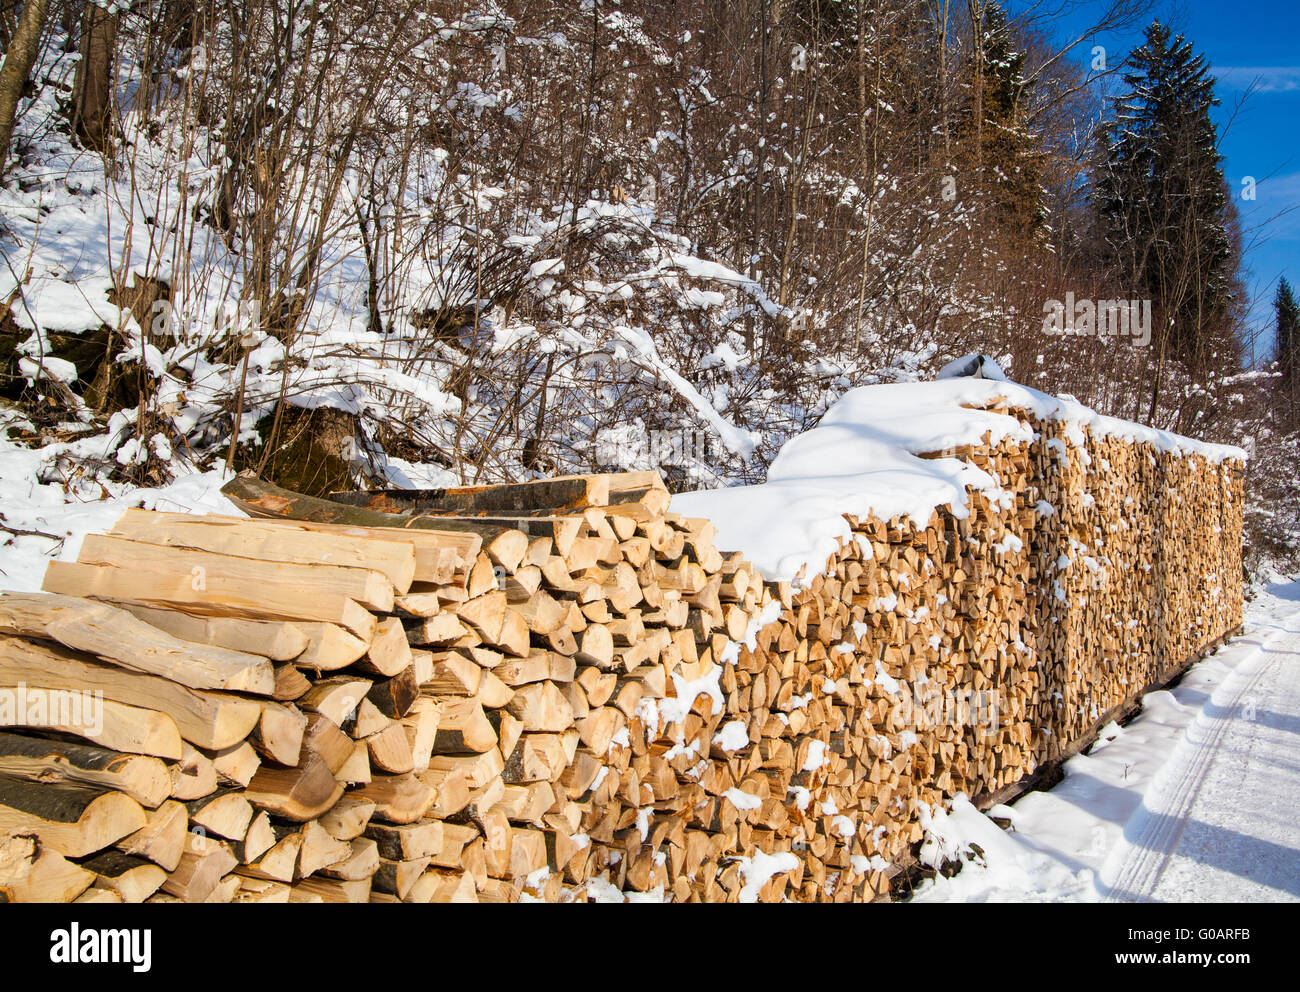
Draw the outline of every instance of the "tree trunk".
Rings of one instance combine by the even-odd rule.
[[[114,87],[115,47],[118,16],[107,12],[93,3],[86,3],[83,10],[82,33],[80,47],[81,57],[75,74],[72,107],[72,122],[74,131],[85,147],[106,155],[111,151],[112,100]]]
[[[48,10],[48,0],[28,0],[21,11],[11,42],[6,50],[3,65],[0,69],[0,175],[3,174],[15,123],[17,107],[30,72],[36,58],[39,41]]]

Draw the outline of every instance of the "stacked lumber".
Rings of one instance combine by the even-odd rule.
[[[412,777],[415,749],[428,747],[437,728],[437,706],[417,699],[422,669],[394,612],[396,599],[419,584],[467,581],[483,542],[475,535],[420,531],[396,540],[360,531],[131,510],[107,534],[87,536],[76,562],[52,562],[41,593],[0,596],[0,685],[21,692],[28,704],[0,721],[0,832],[31,839],[35,847],[14,855],[29,874],[42,859],[60,858],[79,870],[80,891],[34,889],[48,899],[66,895],[139,901],[327,901],[369,898],[379,845],[365,834],[380,805],[363,798],[367,789],[393,792],[398,817],[425,793]],[[45,710],[32,710],[31,694],[51,696]],[[51,722],[59,695],[69,716]]]
[[[0,893],[7,900],[432,902],[621,899],[632,893],[678,901],[858,901],[882,898],[923,833],[929,811],[961,792],[987,803],[1082,745],[1111,714],[1241,624],[1241,465],[1163,451],[996,406],[1033,427],[1011,439],[930,454],[967,460],[994,482],[924,520],[846,518],[851,532],[819,572],[792,585],[766,582],[740,555],[715,549],[712,523],[676,515],[657,472],[574,477],[511,485],[304,497],[241,476],[225,492],[254,519],[129,511],[108,534],[86,538],[77,562],[51,564],[43,593],[0,597]],[[97,710],[57,705],[72,691],[96,694]],[[20,689],[41,720],[3,700]]]

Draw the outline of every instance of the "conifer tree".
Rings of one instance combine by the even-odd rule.
[[[1112,101],[1110,118],[1103,127],[1106,155],[1094,183],[1093,193],[1111,266],[1132,284],[1128,289],[1151,297],[1157,315],[1154,344],[1158,349],[1158,369],[1152,403],[1154,409],[1165,357],[1180,359],[1193,376],[1205,371],[1208,363],[1231,364],[1237,353],[1231,320],[1236,262],[1230,226],[1230,205],[1211,109],[1218,104],[1208,63],[1182,36],[1172,37],[1168,28],[1156,21],[1146,30],[1145,43],[1132,54],[1132,68],[1123,76],[1128,91]]]
[[[1288,280],[1282,277],[1274,301],[1276,328],[1276,358],[1282,377],[1282,385],[1289,395],[1294,395],[1295,378],[1300,358],[1296,351],[1300,344],[1300,309]]]
[[[975,171],[994,202],[994,216],[1018,239],[1029,240],[1044,232],[1045,218],[1041,140],[1024,125],[1029,87],[1025,77],[1025,55],[1016,47],[1003,6],[991,1],[984,8],[975,54],[979,62],[968,107],[961,122],[959,133],[964,151],[958,156],[964,169]]]

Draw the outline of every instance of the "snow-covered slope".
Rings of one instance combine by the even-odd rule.
[[[55,474],[48,482],[41,479],[58,457],[57,443],[38,450],[9,442],[0,437],[0,590],[39,591],[47,564],[53,560],[75,561],[85,534],[107,531],[128,508],[137,507],[179,512],[207,512],[238,516],[246,515],[220,494],[220,487],[230,477],[220,469],[199,473],[186,471],[164,486],[140,488],[119,484],[78,484],[78,479],[66,483]],[[12,420],[0,410],[0,431]],[[94,443],[103,444],[104,436],[93,438]]]

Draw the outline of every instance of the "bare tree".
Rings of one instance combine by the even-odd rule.
[[[71,119],[74,130],[85,146],[107,156],[111,154],[116,45],[118,15],[93,2],[83,4],[80,43],[80,56],[75,75],[71,107]]]
[[[40,39],[48,12],[49,0],[26,0],[15,24],[0,69],[0,174],[5,167],[16,121],[17,108],[38,53]]]

